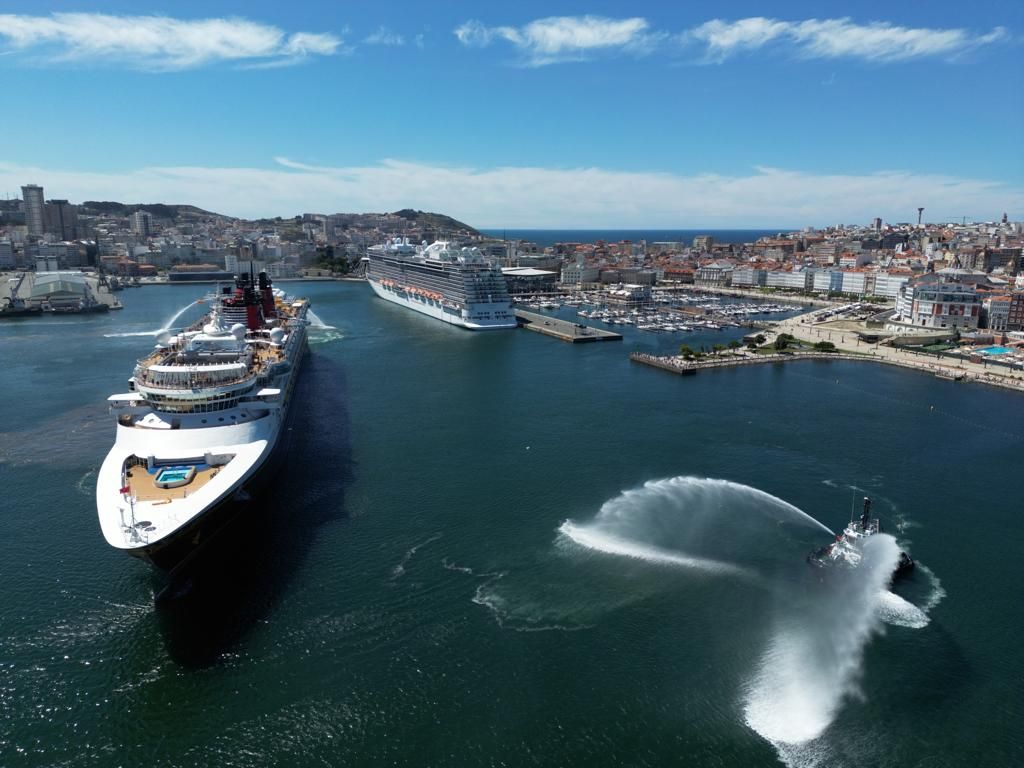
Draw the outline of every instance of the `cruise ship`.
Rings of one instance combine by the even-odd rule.
[[[110,545],[172,574],[179,572],[255,494],[270,475],[273,463],[280,457],[279,442],[289,410],[289,404],[306,347],[308,301],[287,299],[273,287],[266,274],[244,275],[210,299],[210,313],[183,333],[159,335],[156,348],[136,365],[126,393],[107,398],[116,423],[116,440],[97,473],[96,504],[102,533]]]
[[[367,248],[367,279],[376,294],[382,298],[445,322],[472,330],[506,329],[516,327],[516,319],[501,269],[490,263],[476,247],[458,247],[447,241],[439,241],[429,245],[413,246],[404,238]]]

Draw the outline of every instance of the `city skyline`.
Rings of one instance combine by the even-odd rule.
[[[828,225],[843,221],[909,221],[919,205],[936,221],[1024,216],[1024,156],[1012,128],[1024,118],[1019,38],[1024,10],[1003,2],[907,8],[863,2],[826,15],[810,4],[736,5],[727,16],[706,8],[677,9],[604,3],[486,8],[459,2],[440,9],[393,3],[341,10],[313,3],[283,10],[268,4],[178,4],[170,17],[154,6],[99,3],[62,13],[15,1],[0,23],[0,67],[7,75],[9,103],[32,106],[23,120],[7,120],[5,152],[0,153],[0,194],[16,195],[21,186],[35,182],[61,198],[186,203],[240,217],[287,216],[307,211],[438,210],[480,227],[699,227]]]

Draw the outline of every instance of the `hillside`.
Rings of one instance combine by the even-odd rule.
[[[149,212],[154,218],[175,221],[187,219],[216,217],[231,220],[239,220],[233,217],[205,210],[191,205],[169,204],[129,204],[113,201],[84,201],[79,208],[81,213],[87,215],[106,215],[126,217],[139,210]],[[390,214],[404,219],[420,227],[450,233],[463,232],[471,234],[480,234],[475,228],[444,214],[407,209],[403,209]],[[290,218],[264,218],[251,220],[251,224],[258,225],[292,228],[301,236],[300,217]],[[378,214],[333,214],[337,217],[347,218],[350,225],[358,227],[372,225],[369,220]]]
[[[464,223],[446,215],[409,209],[395,211],[392,215],[403,218],[422,226],[450,232],[463,231],[473,234],[480,234],[476,229]]]
[[[103,214],[117,216],[127,216],[140,210],[150,213],[154,218],[163,219],[168,219],[176,221],[183,218],[210,217],[231,218],[190,205],[166,204],[128,204],[112,201],[84,201],[79,208],[81,213],[88,214]]]

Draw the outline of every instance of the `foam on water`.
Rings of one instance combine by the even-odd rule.
[[[926,612],[912,603],[888,590],[884,590],[881,594],[878,605],[878,615],[885,622],[891,625],[917,629],[927,626],[930,620]]]
[[[934,608],[945,598],[947,594],[939,579],[930,568],[918,562],[914,568],[919,572],[924,573],[929,580],[931,585],[931,590],[922,608],[927,614]]]
[[[399,563],[393,567],[389,581],[395,581],[401,577],[406,571],[406,566],[409,562],[421,548],[433,542],[438,540],[442,537],[442,533],[436,533],[425,540],[409,548],[404,554]]]
[[[779,748],[780,756],[804,754],[785,745],[801,745],[819,738],[833,722],[844,700],[856,692],[866,644],[881,627],[879,611],[889,578],[898,560],[899,548],[891,536],[880,534],[867,540],[863,545],[864,556],[859,567],[851,570],[832,569],[817,595],[800,606],[781,609],[777,624],[753,676],[746,687],[743,707],[745,720],[752,729]]]
[[[308,310],[307,317],[311,324],[310,328],[337,330],[336,327],[325,324],[321,318],[312,310]]]
[[[543,605],[519,602],[514,605],[495,588],[496,584],[509,574],[503,571],[492,575],[477,587],[472,598],[472,602],[489,610],[500,628],[526,633],[555,631],[574,632],[594,628],[594,624],[583,622],[574,623],[572,619],[559,615],[559,611]]]

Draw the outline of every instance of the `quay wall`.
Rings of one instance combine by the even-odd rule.
[[[661,357],[633,351],[630,355],[631,361],[661,369],[680,375],[694,375],[700,370],[770,363],[784,363],[802,360],[842,360],[860,362],[872,362],[916,370],[943,378],[982,383],[1024,393],[1024,378],[1010,377],[960,369],[955,367],[916,361],[898,360],[872,354],[863,354],[815,352],[796,352],[789,354],[777,354],[723,357],[707,360],[685,361],[677,357]]]

